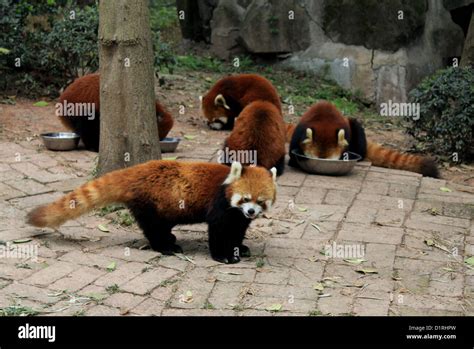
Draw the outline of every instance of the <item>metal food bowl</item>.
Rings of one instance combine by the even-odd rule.
[[[168,138],[164,138],[164,139],[160,141],[161,152],[164,153],[170,153],[175,152],[181,139],[176,137],[172,137]]]
[[[340,176],[350,173],[358,161],[362,159],[361,156],[355,153],[349,152],[343,153],[348,155],[347,159],[336,160],[328,159],[316,158],[308,157],[297,152],[297,150],[293,150],[292,153],[296,158],[296,160],[300,167],[306,172],[313,174],[327,175]]]
[[[63,151],[76,149],[78,145],[80,138],[78,134],[70,132],[54,132],[50,133],[44,133],[40,135],[46,148],[50,150],[54,150]]]

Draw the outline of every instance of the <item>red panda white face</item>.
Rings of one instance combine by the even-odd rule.
[[[259,167],[246,167],[242,174],[242,164],[235,162],[232,165],[229,175],[224,183],[228,185],[226,195],[231,206],[241,210],[245,217],[252,219],[256,218],[272,206],[276,198],[276,169],[272,168],[269,173],[265,168]]]
[[[207,95],[201,98],[201,109],[205,117],[208,121],[208,124],[211,129],[219,130],[223,128],[228,122],[228,118],[227,114],[230,110],[230,108],[227,104],[224,97],[220,94],[212,98],[212,95]]]

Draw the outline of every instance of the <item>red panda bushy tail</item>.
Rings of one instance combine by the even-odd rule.
[[[404,170],[419,173],[423,175],[435,178],[439,178],[439,173],[436,164],[433,159],[411,154],[403,154],[395,150],[385,148],[378,144],[369,141],[367,145],[367,151],[366,158],[371,161],[374,166],[378,166],[388,168]]]
[[[129,188],[131,180],[127,173],[128,169],[111,172],[97,179],[86,183],[70,193],[50,204],[38,207],[29,212],[27,216],[27,223],[37,227],[49,227],[54,228],[59,226],[68,220],[76,218],[89,211],[113,203],[124,203],[131,199],[131,194]]]

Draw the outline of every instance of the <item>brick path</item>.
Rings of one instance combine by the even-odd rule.
[[[214,262],[209,256],[204,225],[182,226],[175,231],[185,256],[163,256],[146,248],[146,241],[135,225],[125,227],[113,222],[116,213],[100,216],[94,213],[68,223],[55,232],[28,227],[24,222],[25,212],[37,205],[49,202],[89,179],[97,155],[84,151],[46,152],[36,136],[33,140],[14,143],[5,141],[0,142],[0,239],[3,243],[18,241],[9,248],[39,246],[37,259],[0,258],[0,308],[16,305],[33,309],[44,315],[374,315],[474,315],[474,271],[462,261],[474,254],[474,188],[421,177],[417,174],[371,167],[369,163],[360,163],[350,176],[337,178],[307,175],[288,168],[280,179],[277,204],[267,217],[254,221],[247,242],[254,256],[234,265],[224,265]],[[201,131],[182,125],[182,133],[191,132],[198,135],[196,139],[183,141],[177,154],[181,160],[212,160],[225,135],[218,132]],[[334,242],[339,246],[363,249],[364,255],[361,259],[344,259],[324,255],[325,246]],[[100,231],[98,224],[106,227],[109,232]]]

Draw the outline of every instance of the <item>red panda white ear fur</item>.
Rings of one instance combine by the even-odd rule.
[[[242,170],[242,166],[241,163],[237,162],[233,162],[231,166],[230,172],[223,184],[230,184],[236,181],[236,180],[240,179]]]
[[[274,183],[276,183],[277,171],[275,167],[272,167],[270,170],[270,171],[272,174],[272,178]]]
[[[307,128],[306,131],[306,137],[304,141],[303,140],[303,144],[309,144],[313,142],[313,132],[311,128]]]
[[[347,147],[348,145],[348,143],[346,139],[345,138],[345,131],[344,129],[340,129],[338,133],[338,145],[341,147]]]
[[[227,104],[225,100],[225,99],[222,94],[218,94],[215,99],[214,102],[215,105],[217,106],[221,106],[228,110],[230,110],[230,108]]]

